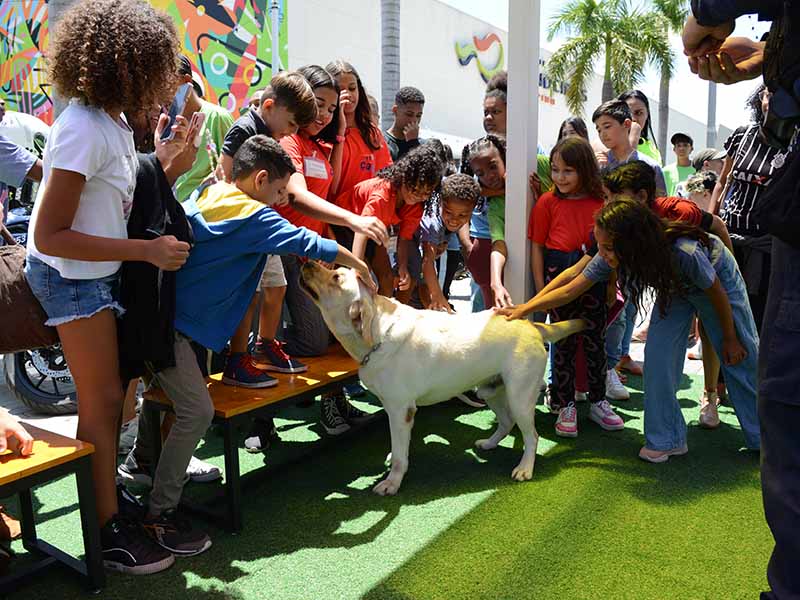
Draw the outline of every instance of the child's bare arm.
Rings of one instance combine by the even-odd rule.
[[[435,267],[436,253],[436,247],[425,241],[422,245],[423,250],[422,269],[424,281],[430,292],[431,299],[429,308],[432,310],[444,310],[448,312],[453,312],[448,303],[441,289]]]
[[[540,291],[545,287],[544,268],[544,249],[542,245],[532,242],[531,247],[532,259],[531,264],[533,273],[536,293]]]

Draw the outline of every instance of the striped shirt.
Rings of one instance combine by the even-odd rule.
[[[759,198],[767,187],[772,183],[775,174],[787,161],[787,153],[771,147],[762,142],[759,135],[759,126],[754,124],[736,129],[723,145],[732,159],[732,166],[729,178],[728,192],[723,204],[720,215],[731,233],[755,236],[760,235],[759,227],[752,215]]]

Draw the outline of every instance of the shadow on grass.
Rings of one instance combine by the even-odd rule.
[[[546,454],[538,456],[533,481],[521,484],[512,481],[509,474],[521,457],[521,439],[516,430],[512,436],[513,448],[502,446],[492,451],[475,453],[472,445],[494,428],[491,411],[474,411],[454,402],[421,409],[417,415],[410,450],[410,468],[398,496],[384,498],[373,495],[370,488],[385,475],[384,461],[390,446],[388,424],[383,420],[286,468],[280,465],[299,453],[306,453],[314,437],[319,407],[291,409],[280,415],[290,422],[281,421],[283,441],[265,456],[240,453],[243,472],[262,466],[266,460],[274,470],[270,479],[246,491],[243,498],[245,531],[235,536],[210,526],[209,530],[215,545],[201,556],[180,559],[170,571],[145,579],[147,584],[137,588],[137,598],[189,597],[203,599],[255,597],[240,590],[251,578],[261,582],[261,590],[270,597],[269,561],[311,548],[345,550],[373,542],[390,527],[403,508],[473,493],[499,490],[513,498],[517,489],[536,495],[554,487],[550,482],[566,471],[605,471],[614,475],[622,490],[655,505],[688,503],[708,493],[723,493],[757,480],[757,457],[735,452],[741,444],[741,432],[729,424],[731,414],[724,409],[725,423],[713,433],[689,426],[690,455],[674,458],[664,465],[650,465],[635,457],[642,442],[640,418],[629,413],[641,413],[641,394],[635,394],[630,402],[618,404],[627,428],[618,432],[605,432],[586,418],[587,405],[580,405],[580,438],[573,440],[561,440]],[[27,588],[19,597],[80,597],[80,583],[55,572]],[[103,598],[130,598],[129,587],[136,579],[112,574]],[[536,425],[542,440],[556,441],[553,431],[555,417],[538,408]],[[198,452],[199,457],[219,459],[222,440],[212,432]],[[379,585],[366,597],[403,600],[413,596]],[[188,495],[209,495],[214,489],[194,484],[187,487]],[[196,519],[196,526],[208,526]],[[302,576],[309,577],[313,566]]]

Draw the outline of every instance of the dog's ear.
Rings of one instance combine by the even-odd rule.
[[[361,335],[365,342],[370,346],[374,345],[374,337],[372,331],[372,323],[374,315],[374,307],[371,298],[355,300],[349,307],[349,316],[356,332]]]

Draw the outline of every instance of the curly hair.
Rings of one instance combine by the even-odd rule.
[[[395,104],[398,106],[413,103],[425,104],[425,99],[424,95],[418,88],[410,86],[404,86],[395,94]]]
[[[64,98],[77,98],[93,107],[126,111],[145,109],[157,104],[169,104],[178,80],[179,48],[177,35],[171,18],[165,13],[155,9],[143,0],[93,0],[74,4],[62,17],[52,33],[47,59],[48,79]]]
[[[493,134],[487,134],[486,136],[477,139],[467,146],[462,154],[462,164],[461,168],[462,172],[472,175],[473,174],[469,165],[470,161],[476,156],[491,147],[496,147],[504,165],[506,161],[506,141],[504,137]]]
[[[481,190],[480,186],[474,178],[468,175],[461,173],[447,175],[442,181],[440,186],[431,196],[429,200],[425,205],[425,215],[432,216],[440,213],[442,204],[446,201],[454,201],[469,204],[474,208],[480,200],[481,194]]]
[[[652,166],[640,160],[626,163],[608,171],[602,177],[603,183],[612,194],[621,194],[629,192],[637,193],[642,190],[646,192],[648,208],[654,202],[656,194],[655,171]]]
[[[764,123],[765,116],[762,107],[762,94],[767,89],[765,85],[761,83],[748,98],[746,102],[746,106],[750,111],[751,117],[751,121],[756,124],[760,125]]]
[[[411,150],[397,161],[378,172],[375,176],[389,181],[394,190],[398,190],[404,185],[411,190],[428,190],[432,194],[437,190],[441,182],[444,167],[435,149],[426,143]]]
[[[380,149],[380,141],[381,133],[372,123],[372,111],[369,104],[369,98],[358,73],[351,63],[339,59],[329,63],[325,68],[338,82],[338,77],[345,73],[352,74],[356,80],[359,98],[355,111],[355,120],[356,126],[363,140],[371,150],[376,150]]]
[[[672,245],[677,238],[686,237],[697,240],[706,247],[710,247],[710,239],[703,230],[684,222],[672,222],[660,219],[650,208],[635,200],[623,197],[604,205],[595,217],[595,225],[608,234],[620,265],[617,267],[621,289],[626,289],[630,299],[643,315],[643,298],[647,288],[652,286],[657,296],[657,305],[662,316],[666,314],[674,296],[686,296],[687,288],[676,266],[672,253]]]
[[[695,192],[700,193],[707,191],[707,192],[712,193],[718,180],[718,176],[715,172],[706,170],[707,171],[700,171],[689,177],[686,181],[686,190],[691,193]]]
[[[603,198],[603,193],[601,179],[594,152],[588,141],[581,137],[572,136],[560,139],[550,153],[550,164],[552,164],[557,153],[566,165],[575,169],[578,175],[581,188],[581,192],[595,198]],[[555,185],[554,192],[557,197],[564,197]]]

